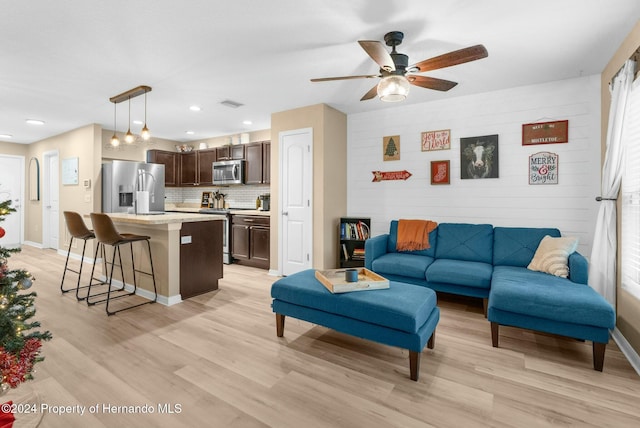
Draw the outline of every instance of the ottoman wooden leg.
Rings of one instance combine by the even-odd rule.
[[[495,322],[491,322],[491,330],[492,346],[494,347],[498,347],[499,329],[499,324]]]
[[[427,347],[430,349],[434,349],[435,343],[435,337],[436,331],[434,330],[432,334],[427,343]]]
[[[414,381],[417,381],[419,376],[420,364],[420,359],[421,353],[419,352],[413,351],[409,351],[410,369],[410,379]]]
[[[277,337],[283,337],[285,320],[285,316],[281,314],[276,313],[276,323]]]

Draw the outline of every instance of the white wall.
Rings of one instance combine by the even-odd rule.
[[[598,203],[594,199],[599,194],[600,172],[600,75],[584,77],[420,104],[392,105],[386,110],[348,115],[348,215],[372,217],[372,235],[387,233],[389,220],[403,218],[422,218],[439,222],[488,223],[498,226],[556,227],[565,235],[580,237],[579,251],[586,256],[590,255]],[[499,134],[499,179],[460,179],[460,138],[479,136]],[[522,146],[522,124],[569,119],[569,143]],[[528,156],[541,151],[547,151],[559,154],[559,183],[554,185],[528,185]],[[451,150],[422,152],[420,145],[421,132],[441,129],[451,129]],[[451,185],[430,185],[430,163],[434,160],[451,160]],[[400,160],[383,162],[382,137],[400,134]],[[372,170],[393,171],[406,169],[413,174],[407,181],[372,182]]]

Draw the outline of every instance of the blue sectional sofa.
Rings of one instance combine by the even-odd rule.
[[[487,224],[442,223],[429,234],[430,249],[416,251],[400,252],[396,250],[398,221],[390,222],[389,233],[370,238],[365,243],[365,267],[391,280],[425,286],[437,291],[482,298],[486,315],[491,324],[492,345],[498,347],[499,325],[505,325],[547,332],[592,341],[594,369],[602,371],[605,348],[609,338],[609,331],[615,327],[615,314],[611,305],[588,285],[588,264],[586,258],[576,251],[568,257],[569,275],[565,278],[527,269],[541,241],[545,236],[560,237],[560,230],[552,228],[495,227]]]

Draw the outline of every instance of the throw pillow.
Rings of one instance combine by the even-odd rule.
[[[560,237],[556,238],[546,235],[541,241],[532,260],[528,266],[529,270],[539,271],[565,278],[567,278],[569,273],[568,262],[569,255],[576,251],[579,239],[570,237]]]

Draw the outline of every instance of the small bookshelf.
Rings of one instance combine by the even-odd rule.
[[[341,217],[338,225],[339,241],[339,268],[363,267],[365,259],[365,242],[370,236],[370,226],[371,222],[370,218],[354,217]]]

